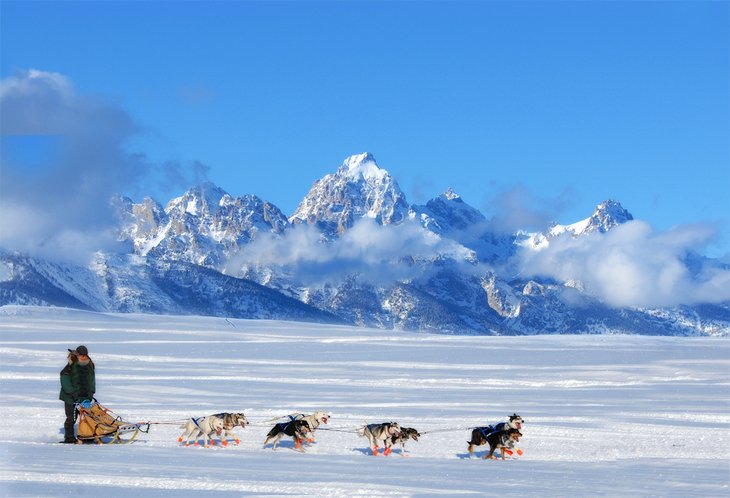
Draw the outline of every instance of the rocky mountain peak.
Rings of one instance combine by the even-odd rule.
[[[618,225],[625,223],[634,219],[632,215],[617,201],[609,199],[599,204],[596,208],[593,214],[589,219],[588,224],[584,232],[587,233],[597,231],[603,233]]]
[[[406,219],[409,207],[404,194],[393,177],[385,170],[378,166],[372,154],[364,153],[347,157],[334,174],[329,174],[315,182],[290,219],[291,223],[303,223],[317,225],[327,236],[336,236],[352,226],[360,218],[370,218],[383,225],[399,223]]]
[[[181,196],[170,201],[165,209],[166,212],[169,216],[172,212],[187,213],[196,216],[212,215],[216,213],[220,205],[221,199],[228,194],[226,191],[210,182],[205,182],[191,188]]]
[[[453,187],[448,187],[447,190],[440,196],[448,200],[461,200],[460,196],[451,188]]]
[[[466,203],[450,186],[444,193],[435,198],[428,201],[425,206],[411,206],[411,217],[419,217],[423,226],[439,234],[453,234],[453,232],[464,230],[468,227],[485,221],[483,214],[477,209]]]

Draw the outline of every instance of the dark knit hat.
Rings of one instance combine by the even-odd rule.
[[[81,355],[88,356],[88,350],[85,345],[80,345],[74,350],[69,349],[68,351],[73,354],[78,355],[76,356]]]

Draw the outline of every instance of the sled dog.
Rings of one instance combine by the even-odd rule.
[[[382,443],[385,448],[382,454],[386,456],[390,454],[392,450],[392,437],[401,432],[399,424],[394,422],[390,422],[386,423],[372,424],[364,426],[359,429],[358,434],[368,438],[373,456],[378,456],[380,443]]]
[[[496,449],[501,449],[501,459],[505,460],[505,450],[512,448],[522,435],[518,429],[505,429],[507,430],[497,431],[492,433],[487,436],[487,442],[489,443],[490,449],[489,453],[482,458],[486,459],[497,459],[493,455]]]
[[[473,454],[474,447],[483,445],[487,443],[487,437],[493,432],[511,429],[521,430],[523,425],[524,421],[519,415],[515,414],[509,416],[508,421],[499,423],[494,426],[486,426],[473,429],[471,438],[468,442],[468,453]]]
[[[225,412],[214,415],[222,419],[224,423],[223,433],[221,436],[221,444],[226,447],[228,443],[227,440],[231,436],[237,446],[240,442],[240,440],[232,430],[235,427],[239,427],[245,428],[249,423],[244,414],[242,413],[232,413]]]
[[[208,447],[208,441],[210,438],[211,445],[215,444],[212,438],[213,433],[220,435],[224,427],[224,420],[214,415],[204,417],[192,418],[180,427],[184,429],[183,433],[178,439],[179,444],[184,441],[185,446],[188,446],[191,439],[195,440],[194,445],[198,446],[197,438],[201,435],[203,436],[204,446]]]
[[[306,440],[307,443],[312,443],[314,440],[314,432],[322,423],[327,424],[330,416],[324,411],[316,411],[308,416],[301,413],[294,413],[287,416],[291,420],[305,420],[308,424],[310,431],[308,438]]]
[[[401,454],[404,455],[405,453],[405,443],[411,439],[418,442],[418,439],[421,435],[416,429],[407,427],[401,427],[400,432],[391,436],[391,441],[392,445],[400,444],[401,448]]]
[[[294,420],[276,424],[268,433],[263,445],[265,447],[268,442],[273,439],[273,450],[275,450],[280,440],[286,435],[293,438],[296,449],[301,451],[302,441],[310,431],[310,428],[308,424],[305,420]]]

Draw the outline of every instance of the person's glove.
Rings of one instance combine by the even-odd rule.
[[[86,399],[81,401],[78,404],[82,407],[86,409],[90,409],[91,405],[91,400]]]

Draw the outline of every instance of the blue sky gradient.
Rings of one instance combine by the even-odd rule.
[[[399,182],[410,202],[423,203],[450,187],[489,217],[502,197],[513,194],[558,222],[570,223],[589,216],[596,204],[610,197],[619,201],[636,216],[661,231],[678,224],[709,222],[718,226],[719,238],[707,251],[715,255],[727,253],[730,210],[729,2],[12,2],[2,1],[0,77],[5,78],[29,69],[61,73],[72,81],[78,94],[97,98],[126,111],[137,126],[124,146],[146,156],[148,164],[176,163],[194,166],[233,195],[256,194],[291,214],[314,180],[334,170],[346,156],[368,150]],[[5,152],[23,160],[28,168],[41,168],[49,148],[30,137],[4,137]],[[163,202],[186,189],[183,183],[165,191],[151,181],[140,189]]]

